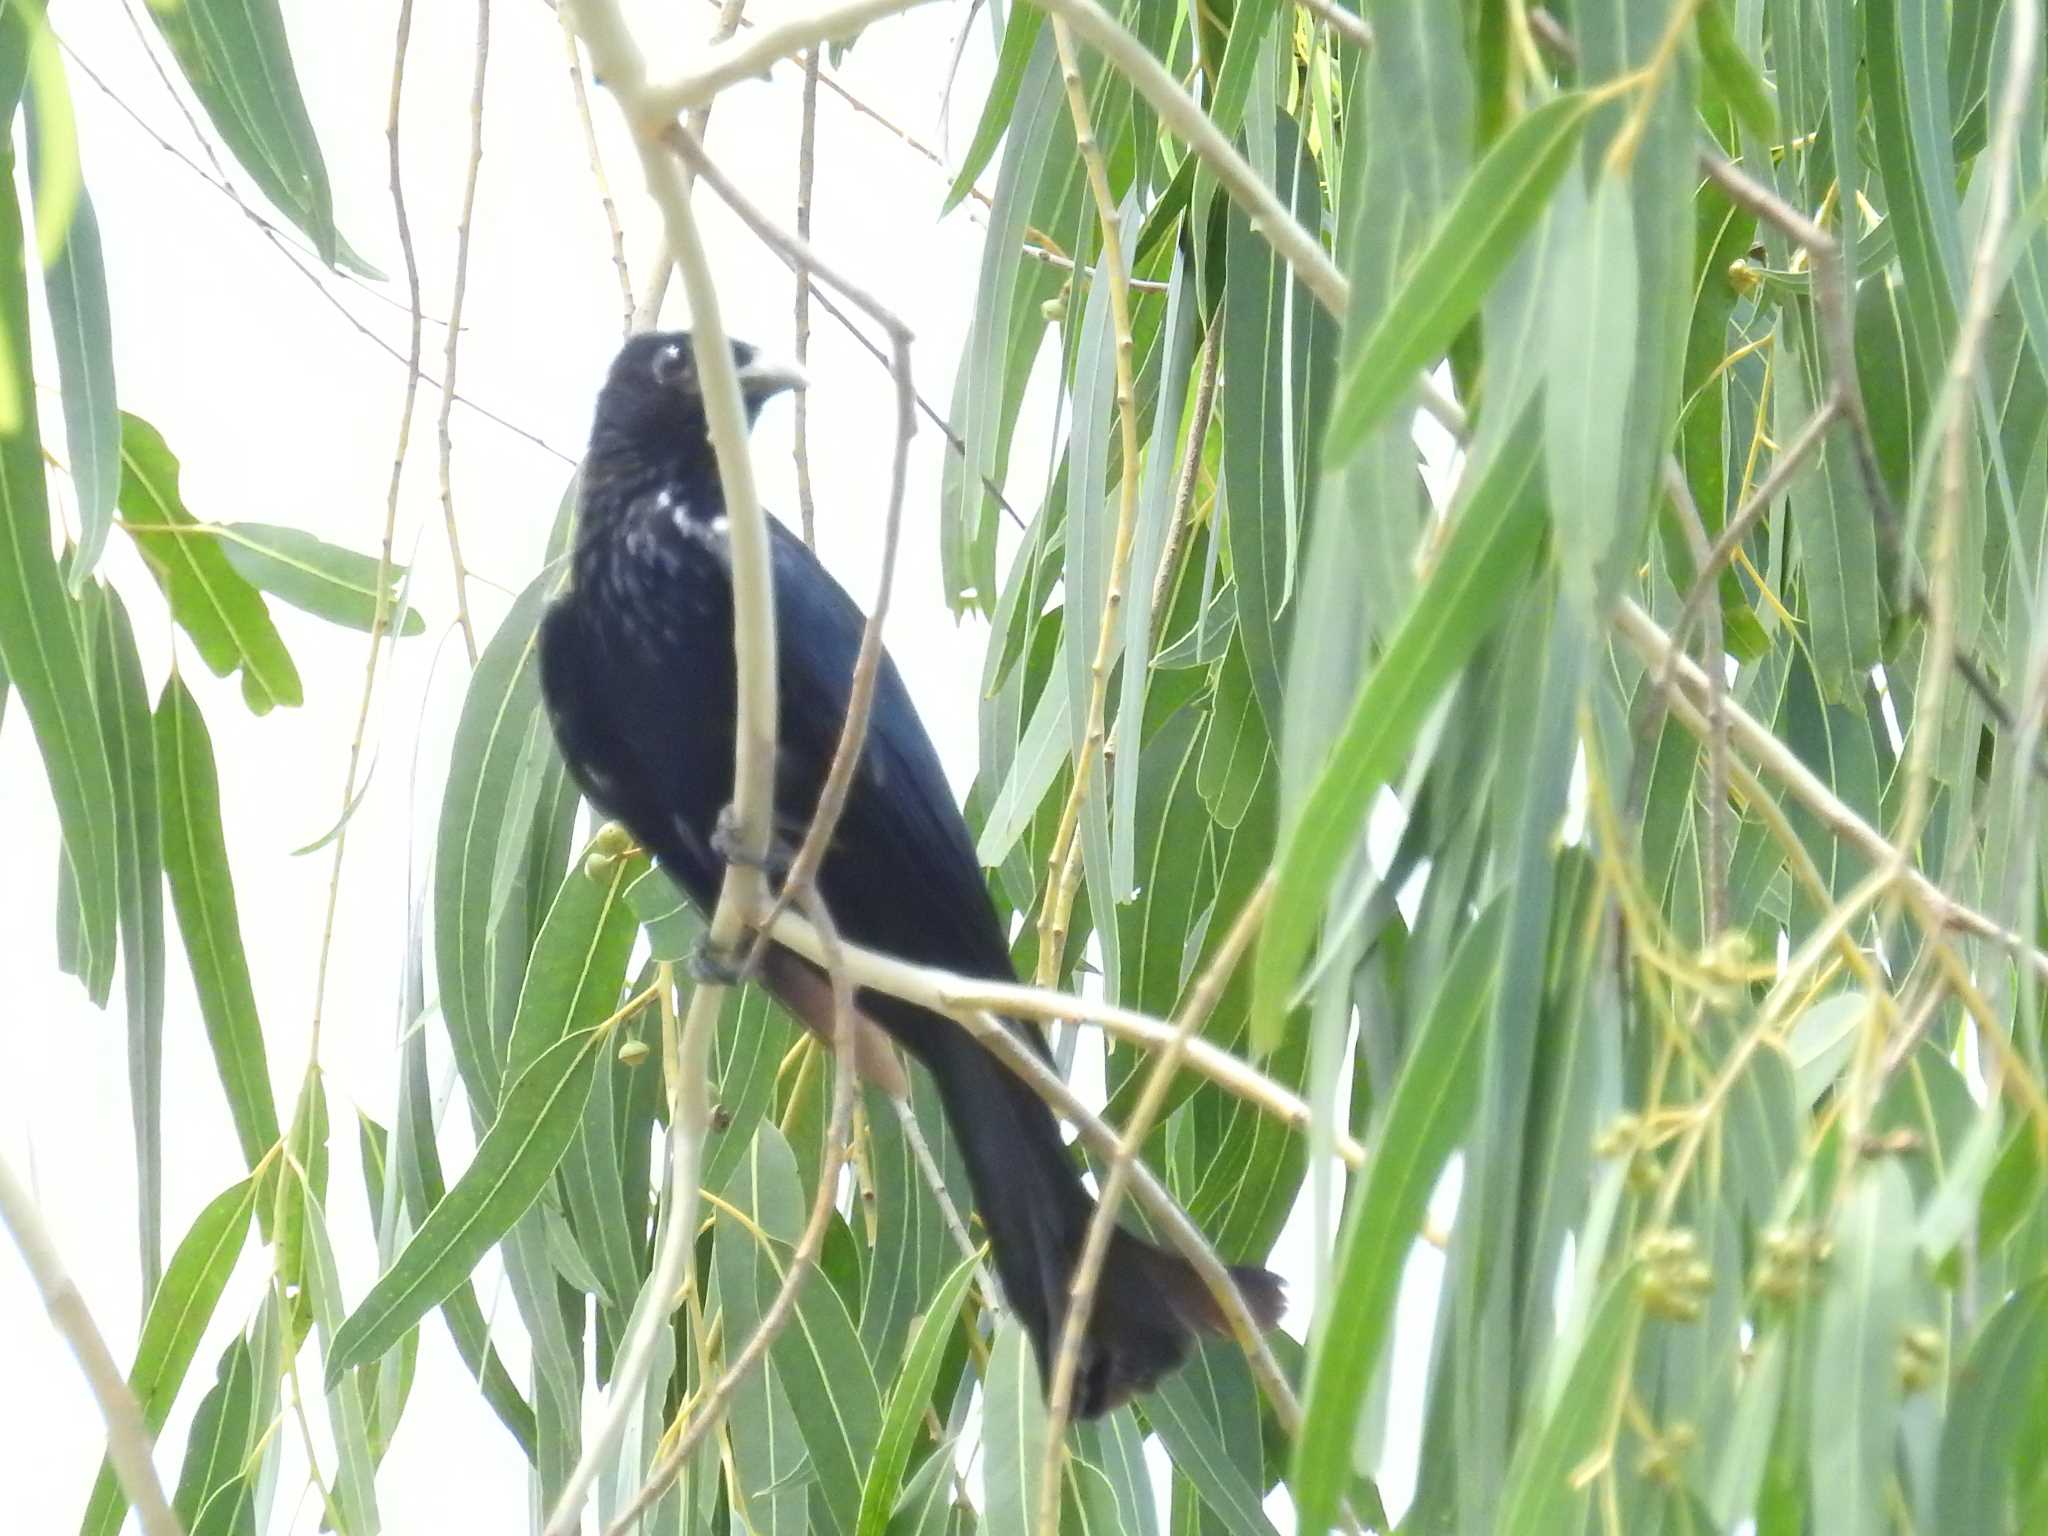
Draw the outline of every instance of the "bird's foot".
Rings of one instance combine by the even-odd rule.
[[[764,855],[756,856],[744,846],[736,811],[729,805],[720,811],[714,823],[710,841],[711,850],[727,864],[759,870],[772,884],[781,885],[795,856],[795,849],[774,838]]]
[[[748,979],[749,968],[744,949],[730,949],[713,943],[707,933],[692,948],[686,960],[687,968],[694,981],[699,985],[731,987],[740,985]]]

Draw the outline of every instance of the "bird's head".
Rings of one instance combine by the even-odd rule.
[[[713,463],[702,383],[693,337],[687,332],[648,332],[629,338],[614,360],[598,400],[591,445],[592,468],[607,467],[628,473],[642,468],[683,475],[712,471]],[[805,387],[805,376],[792,365],[768,361],[749,343],[733,341],[730,345],[749,425],[770,398],[785,390]]]

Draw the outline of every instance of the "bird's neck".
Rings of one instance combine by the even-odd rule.
[[[683,443],[670,436],[650,441],[647,435],[601,429],[594,431],[582,470],[579,540],[597,539],[616,531],[611,524],[666,490],[673,502],[709,519],[723,511],[722,487],[708,445]]]

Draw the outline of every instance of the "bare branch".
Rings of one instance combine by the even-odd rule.
[[[1836,836],[1877,865],[1889,864],[1893,853],[1892,843],[1837,797],[1783,742],[1732,699],[1725,703],[1731,739]],[[2041,976],[2048,979],[2048,956],[1991,918],[1952,899],[1918,867],[1909,865],[1899,876],[1938,928],[1969,932],[1998,944]],[[1653,669],[1673,664],[1680,687],[1704,699],[1708,682],[1696,663],[1679,653],[1672,663],[1675,649],[1671,637],[1631,600],[1623,598],[1614,613],[1613,628]]]
[[[796,239],[808,245],[811,236],[813,187],[815,172],[819,51],[814,48],[806,53],[799,139],[795,226]],[[806,547],[816,548],[816,510],[808,440],[809,408],[808,390],[799,390],[795,397],[794,454],[801,532]],[[794,322],[796,363],[801,370],[808,362],[811,325],[812,274],[806,265],[797,266]]]
[[[669,119],[689,108],[703,106],[726,87],[766,72],[772,65],[801,51],[850,34],[872,22],[931,2],[927,0],[841,0],[757,29],[743,41],[730,41],[706,50],[696,70],[683,78],[648,88],[639,98],[639,107],[650,116]]]
[[[469,106],[470,136],[460,215],[457,226],[457,245],[448,324],[444,344],[442,403],[437,422],[440,491],[446,536],[452,565],[457,618],[470,666],[476,666],[478,649],[467,600],[467,574],[462,556],[452,487],[452,438],[450,428],[475,202],[483,149],[483,106],[490,38],[490,0],[478,0],[474,72]]]
[[[1098,1202],[1071,1279],[1069,1298],[1048,1392],[1048,1433],[1039,1522],[1040,1536],[1057,1536],[1062,1463],[1081,1346],[1093,1308],[1096,1287],[1116,1223],[1116,1214],[1129,1187],[1137,1154],[1156,1123],[1190,1040],[1208,1019],[1238,962],[1262,921],[1274,882],[1270,872],[1243,906],[1235,923],[1191,989],[1170,1041],[1152,1060],[1148,1076],[1100,1184]]]
[[[604,167],[595,128],[575,34],[565,11],[558,13],[567,59],[567,67],[577,114],[608,232],[613,260],[621,291],[623,332],[630,335],[634,329],[635,303],[629,266],[626,255],[623,231]]]
[[[152,1437],[135,1396],[115,1362],[78,1289],[66,1269],[35,1202],[4,1160],[0,1160],[0,1220],[10,1231],[37,1286],[53,1326],[75,1353],[108,1429],[108,1456],[122,1489],[139,1516],[146,1536],[182,1536],[182,1528],[167,1500],[152,1461]]]
[[[574,21],[599,77],[620,105],[633,132],[648,190],[662,212],[669,254],[682,274],[690,308],[703,401],[722,486],[732,565],[736,686],[734,817],[742,858],[729,861],[709,925],[706,942],[722,953],[733,953],[763,896],[762,863],[771,833],[777,706],[775,623],[767,525],[756,490],[739,387],[708,260],[698,233],[680,165],[662,139],[667,122],[645,111],[646,68],[616,0],[580,0]],[[555,1532],[573,1531],[602,1451],[595,1445],[588,1447],[551,1519]],[[642,1390],[652,1363],[651,1333],[648,1348],[616,1362],[612,1378],[613,1416]],[[714,1018],[724,989],[707,985],[692,998],[693,1023],[700,1009]],[[701,1090],[702,1059],[691,1072]],[[659,307],[659,285],[650,290],[655,309]]]
[[[1116,401],[1122,457],[1117,515],[1104,598],[1091,665],[1087,712],[1081,748],[1074,760],[1070,787],[1047,860],[1047,881],[1039,919],[1038,982],[1048,986],[1058,979],[1083,863],[1077,831],[1096,761],[1105,754],[1107,690],[1136,523],[1140,452],[1135,387],[1130,278],[1122,243],[1121,220],[1102,151],[1095,137],[1075,43],[1067,22],[1055,13],[1052,30],[1079,153],[1085,167],[1101,234],[1103,268],[1109,288]],[[1078,494],[1093,499],[1098,487],[1084,485]],[[1055,1475],[1047,1485],[1057,1493],[1059,1478]]]
[[[854,1056],[857,1028],[852,993],[836,928],[814,892],[801,896],[804,911],[825,949],[833,997],[836,1064],[834,1095],[817,1187],[810,1214],[777,1292],[754,1331],[711,1389],[700,1397],[688,1425],[607,1530],[607,1536],[625,1536],[647,1509],[662,1497],[705,1436],[721,1421],[732,1395],[758,1363],[794,1314],[796,1299],[818,1256],[832,1215],[841,1172],[846,1160],[857,1071]],[[569,1536],[575,1527],[566,1526],[548,1536]]]
[[[1328,26],[1333,34],[1352,46],[1362,50],[1369,50],[1375,43],[1370,25],[1363,18],[1332,0],[1295,0],[1300,8]]]

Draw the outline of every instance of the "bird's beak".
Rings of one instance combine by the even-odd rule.
[[[808,376],[795,362],[758,357],[737,370],[737,377],[743,396],[756,405],[783,391],[806,389],[809,383]]]

